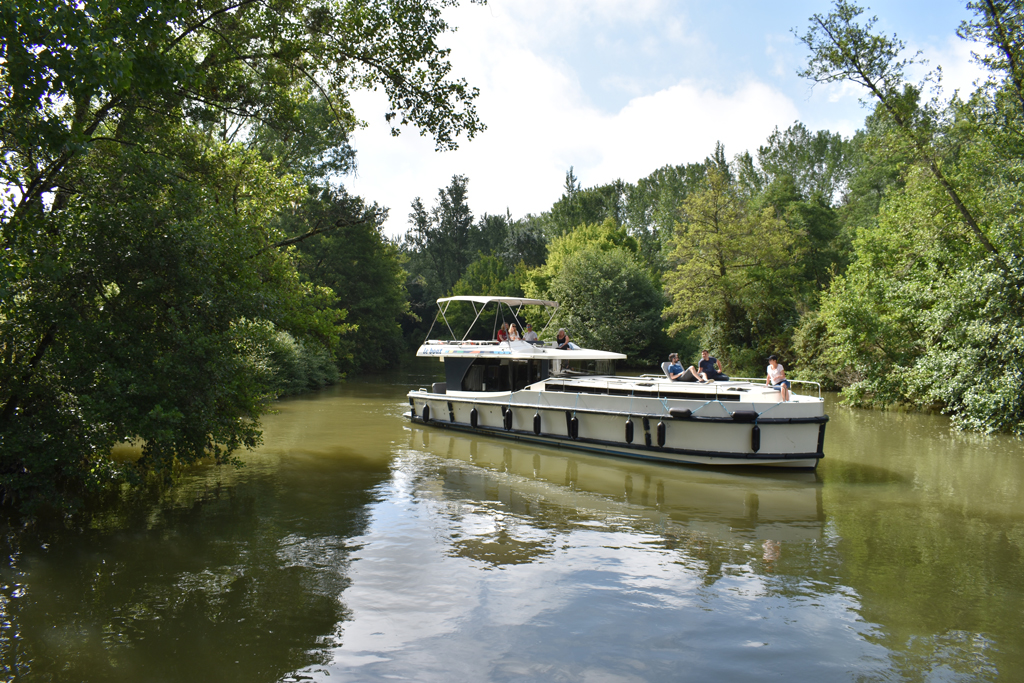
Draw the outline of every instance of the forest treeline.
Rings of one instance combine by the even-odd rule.
[[[162,4],[0,0],[0,164],[4,186],[0,226],[0,493],[5,503],[75,505],[85,495],[168,475],[178,467],[207,457],[222,463],[260,440],[259,417],[274,397],[331,383],[346,373],[383,370],[401,362],[423,338],[439,296],[454,294],[528,295],[561,301],[557,322],[582,344],[627,352],[638,365],[711,347],[733,374],[760,375],[767,354],[777,352],[799,377],[823,381],[857,404],[917,406],[943,410],[963,429],[1024,433],[1024,325],[1020,174],[1024,149],[1024,17],[1018,2],[977,2],[959,34],[979,43],[988,81],[946,100],[906,78],[908,60],[898,39],[878,34],[857,6],[838,0],[830,13],[812,17],[803,40],[810,54],[804,76],[821,83],[851,81],[867,88],[871,106],[863,128],[850,138],[796,124],[775,132],[756,150],[709,149],[705,161],[661,167],[642,179],[585,187],[569,168],[560,200],[538,215],[473,214],[469,178],[438,179],[438,196],[412,202],[406,235],[390,240],[382,231],[388,209],[347,193],[342,180],[356,165],[349,137],[360,123],[348,96],[371,87],[387,93],[394,133],[411,126],[446,150],[481,131],[472,85],[450,77],[449,52],[437,43],[450,28],[440,14],[453,0],[216,3],[181,0]],[[111,447],[127,440],[143,445],[138,462],[112,461]]]
[[[486,214],[475,220],[468,206],[468,178],[455,176],[428,210],[416,199],[403,242],[412,311],[426,316],[435,297],[447,294],[506,294],[552,298],[563,304],[554,322],[584,344],[627,352],[641,366],[664,359],[670,349],[695,360],[697,348],[710,348],[735,375],[762,376],[767,355],[778,353],[793,376],[842,390],[846,402],[867,406],[905,406],[946,412],[958,429],[1024,434],[1024,233],[1022,227],[1024,120],[1024,2],[969,2],[974,18],[959,27],[959,35],[976,42],[988,77],[972,91],[942,99],[938,71],[917,85],[905,73],[914,61],[898,38],[881,35],[859,7],[840,0],[828,15],[814,15],[801,38],[811,53],[803,76],[820,83],[851,81],[866,89],[870,108],[863,126],[851,139],[797,123],[773,133],[758,149],[729,156],[719,143],[701,163],[665,166],[640,179],[583,188],[570,168],[561,198],[546,212],[517,219]]]

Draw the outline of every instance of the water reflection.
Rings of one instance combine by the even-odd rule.
[[[813,681],[968,681],[1010,679],[1024,666],[1024,490],[1024,450],[1016,439],[951,436],[942,418],[830,408],[825,454],[817,473],[710,471],[602,457],[414,426],[402,419],[407,387],[428,383],[430,373],[347,385],[283,403],[267,421],[265,446],[247,457],[245,469],[202,469],[171,494],[123,502],[76,529],[4,528],[7,561],[0,569],[0,660],[5,681],[230,680],[591,681],[738,680],[780,676]]]
[[[351,539],[365,531],[367,505],[377,499],[377,487],[389,478],[388,449],[351,448],[352,439],[340,439],[339,431],[347,427],[320,397],[281,403],[279,414],[269,418],[265,449],[248,457],[245,469],[205,468],[167,494],[124,501],[94,516],[86,527],[5,529],[4,565],[0,569],[0,660],[4,681],[207,680],[276,681],[291,671],[327,662],[346,611],[338,598],[346,586]],[[335,407],[356,410],[351,401],[341,401]]]
[[[903,413],[881,413],[835,407],[826,446],[832,458],[821,471],[825,506],[842,555],[839,579],[858,591],[863,619],[880,624],[870,638],[892,652],[892,669],[906,680],[997,680],[1024,665],[1024,637],[1018,616],[1024,608],[1024,449],[1019,439],[1003,436],[964,435],[950,432],[943,417]]]
[[[782,614],[788,601],[816,598],[839,605],[849,602],[845,596],[818,596],[816,587],[803,579],[809,556],[828,557],[820,483],[809,473],[733,474],[614,459],[467,436],[408,425],[408,447],[396,455],[394,489],[376,511],[343,598],[354,614],[326,670],[345,679],[378,680],[409,676],[421,680],[505,680],[512,677],[533,680],[677,680],[680,668],[700,652],[695,681],[732,667],[755,666],[758,647],[770,645],[781,655],[790,652],[807,628]],[[743,604],[777,603],[778,618],[766,610],[752,621]],[[401,616],[382,612],[381,604],[401,604]],[[841,638],[845,627],[837,625],[832,637]]]
[[[820,539],[825,519],[822,507],[821,487],[814,472],[783,472],[737,473],[685,468],[576,453],[460,435],[417,426],[409,426],[409,448],[437,455],[444,462],[437,469],[439,479],[437,495],[447,500],[501,500],[509,510],[528,515],[535,526],[558,528],[566,523],[563,511],[571,510],[576,517],[626,519],[639,530],[675,536],[692,531],[740,541],[771,539],[778,541],[804,541]]]

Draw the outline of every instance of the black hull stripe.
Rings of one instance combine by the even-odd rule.
[[[648,446],[641,443],[625,447],[652,452],[652,456],[632,451],[615,450],[624,447],[623,443],[582,437],[575,439],[565,436],[550,434],[535,435],[530,431],[517,429],[507,430],[498,427],[480,426],[474,428],[467,424],[432,420],[425,423],[420,416],[407,413],[407,417],[416,424],[436,427],[557,447],[567,447],[599,453],[667,462],[679,462],[670,458],[659,457],[653,454],[661,453],[681,456],[721,458],[739,461],[752,465],[764,460],[789,460],[810,459],[821,460],[823,453],[787,453],[783,454],[711,452],[668,447]]]

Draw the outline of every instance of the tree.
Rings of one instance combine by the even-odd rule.
[[[670,301],[664,312],[672,322],[668,332],[675,333],[692,326],[701,329],[704,344],[724,349],[754,348],[759,354],[783,344],[796,318],[793,300],[797,270],[793,263],[803,254],[803,236],[776,216],[773,208],[754,209],[741,199],[731,178],[714,165],[709,167],[704,188],[684,199],[669,259],[670,269],[664,275],[665,288]]]
[[[542,218],[530,214],[509,224],[505,242],[501,251],[501,256],[505,263],[506,267],[511,268],[522,262],[527,268],[532,268],[542,265],[546,259],[548,242]]]
[[[551,238],[563,235],[580,225],[590,223],[601,223],[610,218],[618,225],[622,224],[626,195],[626,184],[621,180],[605,185],[582,190],[571,166],[565,178],[565,191],[562,196],[552,207],[550,211],[551,227],[553,231]]]
[[[496,296],[519,297],[523,296],[522,282],[525,268],[521,267],[510,272],[503,261],[499,258],[494,256],[482,256],[467,267],[465,274],[452,289],[452,296]]]
[[[594,247],[602,251],[622,249],[636,256],[638,249],[637,241],[630,236],[625,228],[617,226],[612,219],[606,219],[602,224],[581,224],[568,233],[552,240],[548,249],[548,256],[544,265],[529,271],[524,285],[529,297],[544,298],[549,296],[548,290],[552,279],[560,273],[566,261],[571,255],[589,247]]]
[[[648,273],[637,261],[633,253],[619,247],[604,249],[594,243],[567,255],[558,272],[551,281],[549,291],[551,298],[561,303],[552,324],[567,329],[574,340],[587,347],[622,352],[633,358],[633,363],[647,364],[654,361],[648,351],[659,336],[661,326],[660,313],[664,300]]]
[[[840,134],[822,130],[812,134],[802,123],[796,122],[782,133],[776,128],[765,144],[758,149],[757,160],[760,167],[766,175],[768,182],[784,175],[792,178],[801,197],[808,200],[818,195],[826,206],[835,206],[845,192],[851,170],[849,143]]]
[[[578,342],[599,348],[622,351],[633,358],[632,363],[650,362],[663,339],[659,314],[664,300],[652,276],[637,260],[638,243],[625,229],[609,218],[600,224],[583,224],[550,242],[546,263],[524,273],[523,289],[528,297],[557,300],[561,304],[554,322],[570,329],[570,333]],[[548,323],[547,319],[531,320],[535,325]]]
[[[513,222],[510,214],[507,210],[505,215],[482,214],[471,232],[469,252],[475,255],[496,255],[501,254],[506,244],[510,229]]]
[[[510,272],[504,261],[496,256],[484,255],[469,265],[462,277],[451,289],[451,296],[495,296],[522,297],[526,268],[521,263]],[[449,308],[446,318],[455,334],[461,334],[470,329],[476,314],[475,308],[458,302]],[[494,339],[497,325],[485,314],[470,332],[470,339]],[[497,316],[507,316],[507,309],[495,310]],[[513,322],[506,318],[504,322]]]
[[[1005,0],[982,0],[967,3],[967,7],[977,14],[975,21],[963,21],[958,30],[960,37],[970,40],[982,41],[992,48],[992,52],[974,53],[976,59],[994,73],[1003,72],[1005,79],[991,79],[989,86],[1001,91],[1012,100],[1011,108],[1016,110],[1018,115],[1024,114],[1024,64],[1021,59],[1024,54],[1024,20],[1019,3]]]
[[[984,39],[993,49],[980,61],[994,70],[988,82],[967,100],[920,103],[921,89],[903,82],[902,42],[870,33],[873,20],[858,26],[859,8],[839,1],[832,15],[812,17],[812,26],[804,40],[813,51],[807,75],[818,80],[851,80],[865,86],[878,102],[861,149],[888,160],[866,176],[876,180],[870,201],[880,201],[877,221],[861,220],[854,243],[855,257],[845,275],[834,280],[822,299],[817,343],[832,364],[856,381],[843,393],[852,402],[879,405],[903,404],[939,408],[952,415],[954,426],[973,430],[1024,433],[1024,325],[1022,243],[1018,206],[1022,200],[1019,160],[1024,138],[1018,69],[1024,37],[1016,8],[1007,2],[971,3],[978,19],[961,26],[961,34]]]
[[[1004,268],[1006,264],[973,213],[961,196],[963,190],[950,181],[942,169],[938,152],[932,144],[936,127],[936,113],[933,108],[919,105],[919,89],[906,82],[903,69],[914,60],[901,57],[906,45],[900,40],[870,33],[877,19],[871,18],[862,26],[856,22],[863,10],[847,0],[836,0],[834,11],[828,15],[815,14],[811,18],[811,26],[802,39],[811,51],[808,67],[800,74],[821,83],[849,81],[863,86],[882,107],[878,110],[892,121],[892,131],[899,134],[899,141],[913,150],[941,185],[980,246]]]
[[[679,220],[679,207],[687,195],[698,187],[705,174],[706,167],[703,163],[662,167],[628,187],[624,221],[630,232],[639,242],[641,259],[656,273],[664,270],[666,245],[671,238],[674,224]]]
[[[822,194],[816,192],[808,199],[801,194],[793,177],[788,174],[782,174],[774,177],[758,196],[751,199],[751,205],[755,207],[769,207],[792,229],[806,238],[802,256],[794,263],[801,271],[794,293],[802,298],[807,309],[812,307],[819,292],[826,287],[835,273],[842,273],[848,264],[851,250],[849,233],[841,225],[838,212],[829,205]]]
[[[302,234],[321,225],[338,226],[324,234],[318,234],[297,244],[299,273],[316,286],[329,287],[337,297],[335,307],[346,312],[346,321],[352,328],[341,340],[337,354],[340,368],[347,372],[362,372],[382,370],[395,364],[404,350],[400,323],[411,314],[405,285],[406,273],[402,267],[398,246],[384,236],[382,229],[387,212],[375,205],[367,207],[361,199],[347,195],[343,189],[315,189],[281,216],[287,234]]]
[[[292,183],[273,174],[256,156],[185,130],[178,131],[177,155],[156,166],[147,151],[110,144],[96,146],[75,176],[81,187],[60,211],[59,222],[43,212],[34,217],[40,233],[24,236],[13,230],[4,234],[13,255],[2,272],[4,298],[0,324],[4,351],[3,414],[0,418],[0,485],[8,499],[29,504],[39,499],[63,502],[86,489],[148,469],[169,472],[173,464],[210,456],[224,462],[233,451],[259,442],[258,417],[277,385],[268,359],[277,328],[292,332],[296,338],[330,347],[340,331],[340,317],[329,310],[330,292],[301,285],[286,254],[269,247],[277,237],[268,222],[280,204],[296,198]],[[116,468],[106,456],[115,442],[143,438],[143,456],[136,468]],[[27,243],[40,252],[25,252]]]
[[[413,257],[412,269],[415,273],[426,277],[428,297],[432,300],[447,294],[462,275],[473,258],[474,235],[472,230],[473,215],[468,205],[468,179],[464,176],[454,175],[448,188],[439,189],[437,200],[429,215],[418,196],[412,203],[412,211],[409,216],[410,230],[406,233],[404,249]]]
[[[273,391],[272,341],[282,329],[301,343],[330,349],[347,329],[329,291],[299,281],[290,246],[337,226],[323,225],[299,235],[284,235],[273,218],[321,174],[351,166],[347,136],[358,123],[347,96],[353,89],[381,87],[393,105],[388,120],[416,127],[446,149],[481,130],[473,104],[476,91],[449,76],[448,52],[437,41],[449,28],[440,15],[448,0],[396,0],[390,3],[286,4],[249,0],[219,5],[184,1],[159,6],[131,1],[112,4],[58,0],[24,3],[3,0],[0,16],[0,173],[6,189],[0,214],[0,358],[0,491],[6,501],[71,503],[81,492],[209,456],[220,462],[259,441],[259,415]],[[143,458],[135,465],[114,466],[107,456],[112,444],[125,439],[143,439]]]
[[[856,381],[844,393],[848,401],[864,405],[908,405],[938,407],[951,414],[956,427],[982,431],[1024,432],[1024,404],[1021,400],[1024,363],[1020,341],[1024,336],[1024,326],[1014,291],[999,269],[992,269],[974,259],[971,244],[955,211],[935,211],[936,201],[944,195],[942,187],[920,168],[910,176],[905,190],[888,197],[876,229],[862,231],[855,243],[857,257],[845,276],[835,280],[822,301],[821,317],[827,329],[826,359],[836,368],[847,369]]]

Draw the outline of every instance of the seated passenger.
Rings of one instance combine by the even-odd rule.
[[[509,328],[508,323],[502,323],[501,327],[498,331],[496,337],[497,341],[504,342],[509,340]]]
[[[560,328],[557,333],[555,343],[556,341],[556,348],[561,349],[568,349],[572,348],[570,339],[565,329],[564,328]]]
[[[677,353],[670,353],[669,358],[670,364],[667,370],[668,375],[671,381],[692,382],[698,382],[702,383],[706,382],[707,377],[695,369],[692,365],[684,370],[679,362],[679,357]]]
[[[720,361],[714,357],[710,357],[708,349],[701,351],[702,359],[698,364],[699,369],[706,379],[722,381],[729,381],[730,377],[722,373],[722,367]]]
[[[509,326],[509,341],[521,341],[520,335],[515,324],[514,323]]]
[[[525,332],[523,338],[524,341],[532,343],[535,343],[539,341],[538,335],[534,332],[531,324],[527,323],[525,327]]]
[[[784,366],[778,362],[777,356],[773,354],[769,358],[769,364],[767,367],[767,373],[766,384],[773,390],[780,391],[780,398],[784,402],[789,400],[790,381],[786,379]]]

